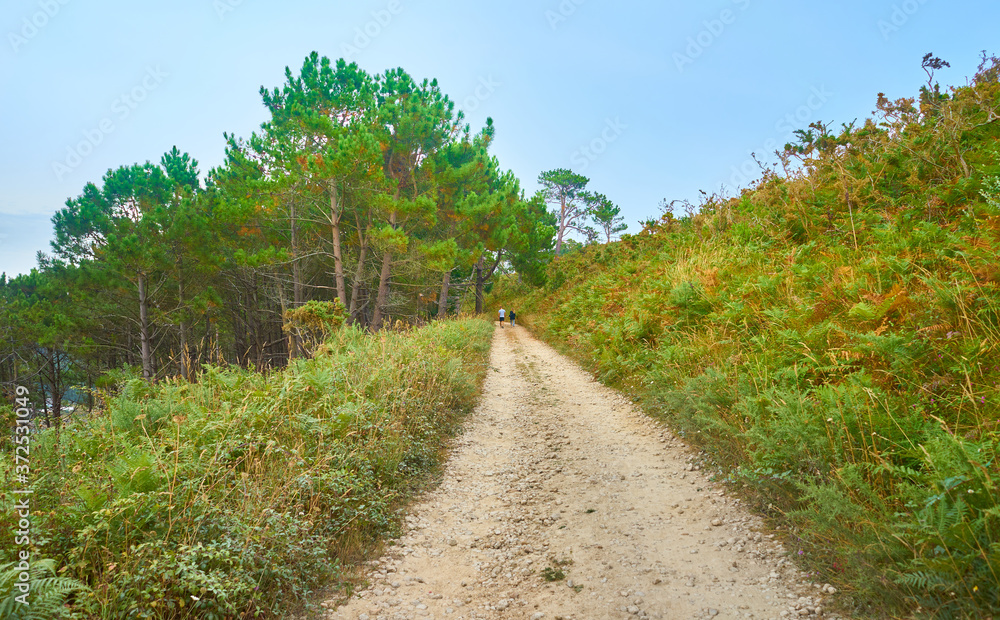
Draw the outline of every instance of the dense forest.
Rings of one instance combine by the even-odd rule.
[[[736,197],[711,196],[680,219],[670,210],[616,244],[588,247],[552,262],[543,289],[534,290],[509,282],[495,290],[498,299],[517,308],[520,322],[587,365],[604,381],[620,387],[704,451],[702,457],[783,531],[788,548],[817,581],[837,584],[849,612],[880,617],[998,617],[1000,601],[1000,261],[1000,59],[986,56],[967,85],[943,90],[932,79],[945,62],[928,54],[923,63],[929,78],[917,97],[893,100],[879,94],[874,118],[837,127],[817,121],[781,151],[781,165]]]
[[[503,171],[489,151],[495,130],[492,121],[475,133],[436,81],[417,81],[400,68],[372,76],[344,60],[332,61],[313,52],[296,75],[288,68],[281,88],[259,90],[271,118],[247,139],[226,134],[225,163],[202,177],[195,160],[175,147],[156,163],[131,164],[108,171],[99,183],[89,183],[53,217],[55,241],[31,274],[0,281],[0,386],[27,385],[48,426],[60,423],[64,400],[92,406],[91,391],[110,370],[115,378],[134,373],[150,381],[171,377],[193,378],[204,363],[230,363],[259,370],[281,366],[308,353],[308,323],[329,315],[375,331],[390,323],[411,325],[482,309],[483,293],[498,273],[516,271],[525,281],[538,282],[545,264],[570,231],[608,240],[622,228],[619,210],[607,197],[585,191],[589,179],[562,169],[540,174],[543,190],[528,199],[512,173]]]

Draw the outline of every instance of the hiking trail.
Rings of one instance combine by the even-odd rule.
[[[401,538],[368,567],[368,583],[337,609],[333,600],[323,603],[329,620],[505,619],[594,620],[626,618],[745,618],[838,617],[824,611],[824,600],[836,590],[824,584],[809,584],[759,518],[745,510],[699,467],[697,452],[633,406],[625,397],[595,381],[590,375],[518,326],[496,330],[482,398],[454,445],[440,485],[414,501]]]

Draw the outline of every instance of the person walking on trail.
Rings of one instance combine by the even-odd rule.
[[[502,307],[499,310],[499,324],[502,329],[504,327],[505,311]]]
[[[510,310],[509,314],[509,318],[511,326],[514,327],[515,325],[516,314],[514,310]]]

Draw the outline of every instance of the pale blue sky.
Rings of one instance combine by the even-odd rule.
[[[893,97],[912,96],[926,79],[919,62],[930,51],[953,64],[937,76],[943,85],[963,83],[974,72],[981,49],[1000,54],[1000,4],[992,0],[851,0],[832,2],[741,0],[642,2],[587,0],[508,0],[503,3],[415,0],[332,1],[188,0],[154,3],[117,0],[5,0],[0,17],[0,106],[4,141],[0,158],[0,272],[21,273],[35,265],[35,252],[48,249],[51,215],[109,168],[158,158],[174,144],[200,161],[202,172],[222,162],[224,130],[246,137],[266,119],[258,88],[281,86],[285,65],[297,70],[308,52],[354,60],[371,73],[400,66],[418,78],[436,78],[477,128],[491,115],[498,126],[494,152],[531,193],[539,171],[568,167],[591,178],[591,186],[619,204],[633,233],[641,220],[657,216],[659,199],[696,199],[700,189],[712,192],[744,181],[735,171],[749,163],[749,152],[765,153],[789,140],[791,130],[815,120],[842,122],[871,115],[878,91]]]

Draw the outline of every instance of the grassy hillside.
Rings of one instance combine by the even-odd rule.
[[[1000,61],[988,58],[969,85],[946,92],[925,87],[918,98],[891,101],[879,96],[877,118],[836,131],[816,123],[785,150],[786,174],[769,174],[736,199],[709,199],[695,215],[649,222],[641,234],[558,258],[549,269],[547,287],[533,292],[511,286],[497,294],[533,331],[582,360],[603,380],[637,394],[647,408],[707,452],[728,479],[787,531],[787,544],[819,580],[837,584],[859,612],[942,617],[982,617],[1000,613],[1000,386]]]
[[[117,395],[108,395],[103,413],[65,428],[59,438],[49,430],[33,437],[31,453],[34,557],[54,559],[63,578],[75,578],[90,587],[75,592],[71,609],[77,617],[122,618],[197,618],[277,617],[341,575],[341,570],[381,536],[397,531],[399,501],[439,463],[443,442],[474,403],[485,369],[493,326],[483,320],[443,322],[413,332],[368,334],[348,328],[336,332],[311,360],[295,361],[288,369],[265,376],[236,369],[207,368],[198,383],[172,382],[155,385],[132,379]],[[4,512],[0,529],[0,564],[14,560],[13,514]],[[13,463],[3,460],[0,471],[6,489],[13,488]],[[0,573],[0,611],[11,586]]]

